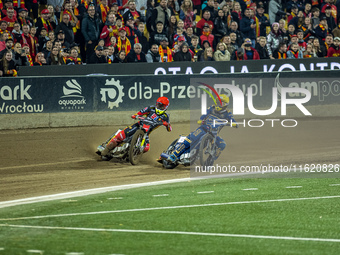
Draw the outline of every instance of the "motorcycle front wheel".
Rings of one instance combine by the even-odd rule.
[[[143,153],[143,148],[141,148],[141,144],[145,133],[144,131],[139,129],[140,130],[137,130],[133,136],[130,144],[129,153],[129,160],[132,165],[134,165],[138,164],[141,157]]]
[[[199,153],[200,161],[201,166],[212,166],[214,161],[213,157],[214,157],[215,150],[215,146],[213,142],[214,138],[211,134],[208,133],[204,135],[200,143]]]
[[[174,169],[178,164],[177,162],[175,163],[170,162],[166,160],[163,160],[163,164],[164,168],[169,169]],[[176,142],[177,144],[178,139],[177,139],[173,141],[170,145],[165,152],[168,155],[170,155],[173,151],[175,148]]]

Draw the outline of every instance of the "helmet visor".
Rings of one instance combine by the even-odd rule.
[[[165,110],[166,109],[166,105],[163,104],[159,102],[156,103],[156,108],[160,110]]]

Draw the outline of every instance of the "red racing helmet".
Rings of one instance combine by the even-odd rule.
[[[166,97],[159,97],[156,102],[156,113],[159,115],[164,113],[167,109],[169,105],[169,99]]]

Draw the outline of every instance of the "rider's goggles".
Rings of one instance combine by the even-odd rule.
[[[163,104],[159,102],[156,103],[156,108],[160,110],[165,110],[166,109],[166,105]]]

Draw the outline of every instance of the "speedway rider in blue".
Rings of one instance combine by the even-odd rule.
[[[204,135],[210,130],[214,128],[218,128],[227,123],[221,120],[227,120],[229,125],[231,125],[237,129],[238,125],[234,119],[232,113],[227,108],[229,104],[229,98],[226,94],[221,94],[220,98],[222,102],[222,106],[221,107],[214,105],[209,108],[206,115],[202,115],[197,123],[201,125],[186,137],[183,143],[172,152],[168,159],[169,161],[174,162],[182,155],[184,151],[189,148],[191,144],[194,144],[199,141],[202,137]],[[225,141],[221,137],[217,136],[216,139],[216,144],[218,148],[214,156],[214,161],[220,156],[221,152],[225,149],[226,145]]]

